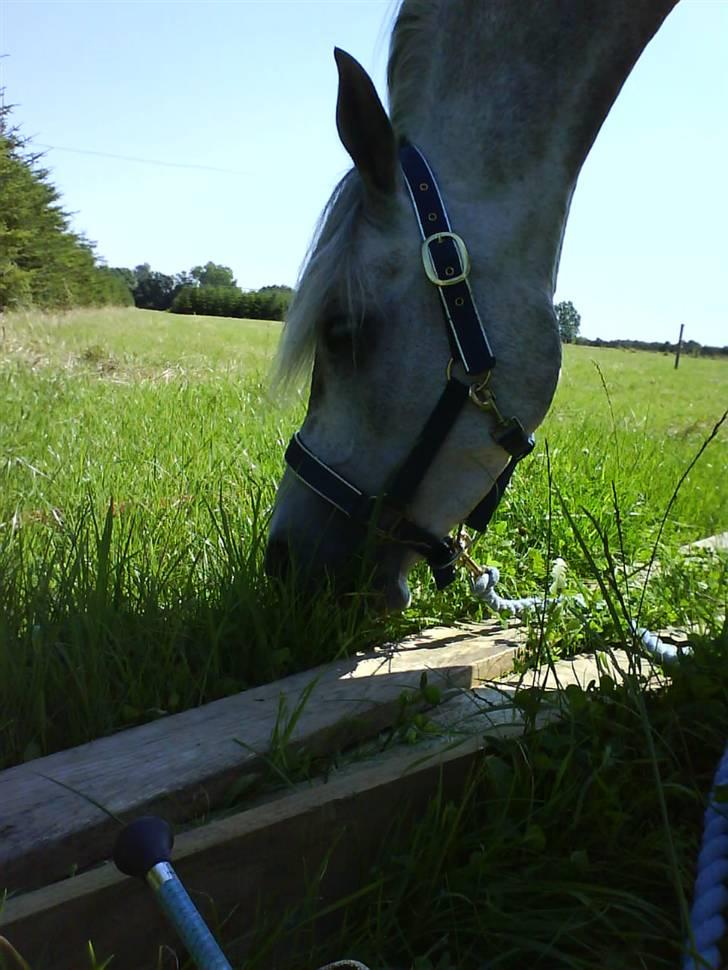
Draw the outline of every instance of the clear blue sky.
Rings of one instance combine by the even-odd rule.
[[[336,73],[331,50],[336,43],[353,53],[370,71],[383,94],[388,30],[395,7],[389,0],[263,0],[259,2],[156,2],[0,0],[0,62],[7,101],[18,105],[14,118],[38,144],[51,145],[46,161],[70,211],[109,264],[131,266],[145,261],[170,274],[211,259],[231,266],[244,288],[278,282],[293,284],[318,213],[348,161],[335,133]],[[682,0],[635,68],[584,167],[574,200],[563,253],[557,299],[571,299],[582,314],[582,331],[586,336],[674,339],[682,321],[688,337],[709,344],[728,345],[728,1]],[[61,147],[218,168],[227,172],[168,167],[65,151]]]

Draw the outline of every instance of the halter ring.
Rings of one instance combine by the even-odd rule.
[[[468,277],[470,270],[470,257],[465,243],[461,237],[454,233],[446,231],[432,234],[424,240],[421,251],[424,269],[428,279],[434,284],[440,287],[450,286],[462,282]],[[462,268],[460,273],[454,273],[446,278],[442,278],[437,275],[437,270],[430,249],[430,245],[435,242],[441,243],[443,239],[452,239]]]
[[[471,402],[481,410],[490,412],[494,414],[499,425],[506,425],[507,421],[499,410],[493,393],[489,386],[492,371],[488,371],[482,381],[474,382],[469,385],[469,397]],[[451,356],[446,369],[446,377],[448,381],[452,380],[452,372],[456,361]]]

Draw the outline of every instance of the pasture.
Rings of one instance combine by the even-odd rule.
[[[266,523],[289,434],[300,421],[303,399],[272,400],[265,376],[281,330],[279,324],[206,318],[186,318],[139,310],[103,310],[57,315],[9,315],[3,323],[0,524],[0,746],[4,766],[216,698],[429,625],[482,616],[463,579],[438,596],[424,569],[413,581],[414,605],[402,616],[376,620],[357,607],[333,610],[325,594],[312,603],[262,576],[261,562]],[[707,555],[683,564],[680,545],[725,529],[728,518],[728,434],[721,427],[672,500],[676,487],[723,412],[728,395],[728,366],[720,360],[684,358],[677,373],[667,355],[567,346],[559,391],[532,457],[523,464],[488,533],[476,546],[476,558],[501,568],[503,595],[538,593],[548,586],[551,561],[558,555],[567,563],[566,586],[595,603],[594,570],[612,578],[619,606],[653,627],[686,626],[708,637],[717,636],[725,605],[725,570],[718,557]],[[534,638],[555,655],[619,639],[612,613],[596,607],[584,617],[560,610]],[[629,565],[647,563],[655,550],[661,563],[659,581],[630,580]]]
[[[673,966],[679,950],[704,797],[722,743],[726,712],[725,666],[715,645],[725,644],[726,562],[708,551],[685,558],[680,545],[726,529],[728,517],[728,437],[724,426],[710,438],[728,400],[728,366],[722,361],[685,358],[676,374],[670,356],[566,346],[561,384],[535,453],[521,468],[475,558],[500,566],[504,595],[544,592],[556,555],[566,560],[565,590],[584,594],[588,609],[560,608],[527,629],[534,661],[623,643],[625,619],[690,630],[703,676],[677,677],[669,690],[645,699],[634,683],[603,680],[599,693],[568,695],[564,728],[490,745],[490,757],[470,780],[458,806],[436,798],[422,821],[392,820],[392,829],[353,898],[342,900],[343,929],[324,951],[308,932],[316,891],[279,927],[260,918],[248,967],[268,965],[271,951],[295,930],[301,968],[349,953],[376,965],[406,965],[428,970],[484,966],[522,967],[524,954],[538,967]],[[127,311],[7,316],[3,322],[0,521],[0,746],[3,767],[171,713],[437,623],[480,619],[484,609],[470,597],[465,578],[438,595],[425,569],[413,581],[414,604],[403,616],[374,619],[356,601],[345,611],[323,593],[314,603],[261,574],[266,523],[289,434],[300,421],[303,399],[273,400],[265,375],[280,334],[280,325]],[[648,582],[637,567],[655,556],[660,568]],[[428,729],[418,718],[408,726],[408,736]]]

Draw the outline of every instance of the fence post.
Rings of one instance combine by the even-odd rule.
[[[684,324],[680,324],[680,329],[679,336],[676,353],[674,368],[678,369],[680,359],[682,344],[684,328]]]

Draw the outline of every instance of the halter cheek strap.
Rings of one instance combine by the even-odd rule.
[[[470,266],[469,256],[463,240],[453,232],[435,177],[422,153],[414,145],[406,144],[400,148],[400,163],[423,241],[422,246],[423,265],[429,280],[437,287],[447,325],[452,358],[461,362],[467,374],[478,374],[492,370],[496,363],[468,281]]]
[[[366,529],[374,526],[388,541],[401,542],[423,555],[431,568],[438,588],[444,588],[454,580],[456,563],[464,551],[462,545],[448,536],[439,538],[407,518],[408,506],[467,401],[492,415],[497,425],[491,436],[510,456],[510,460],[492,488],[470,514],[465,523],[479,532],[485,530],[519,461],[534,448],[533,435],[527,435],[517,418],[503,418],[488,383],[496,361],[469,285],[470,258],[464,241],[453,232],[433,173],[419,149],[407,143],[400,148],[400,162],[422,237],[422,261],[427,278],[436,286],[443,309],[452,356],[443,391],[405,460],[398,466],[378,497],[367,495],[312,453],[296,433],[287,447],[285,458],[293,473],[311,489],[354,522]],[[460,362],[467,376],[478,378],[468,385],[452,376],[452,363]],[[384,530],[375,525],[382,508],[395,523]]]
[[[424,556],[433,572],[438,588],[442,588],[454,579],[455,563],[461,553],[457,545],[449,536],[440,538],[405,518],[401,511],[390,499],[388,492],[382,500],[367,495],[320,460],[304,445],[299,433],[294,433],[285,453],[285,459],[292,472],[313,491],[353,521],[369,528],[375,521],[380,504],[394,515],[394,523],[381,533],[390,541],[394,540],[416,550]]]

